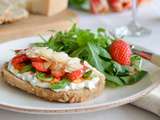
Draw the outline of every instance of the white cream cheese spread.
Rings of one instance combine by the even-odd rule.
[[[14,68],[10,62],[8,65],[8,70],[19,78],[23,80],[28,81],[31,85],[43,88],[49,88],[50,84],[46,82],[43,82],[37,79],[34,73],[28,72],[20,74],[22,73],[17,73],[19,72],[15,69]],[[72,82],[64,88],[62,89],[57,89],[54,91],[58,92],[61,91],[76,90],[84,88],[92,89],[96,87],[97,84],[100,79],[99,77],[93,74],[91,75],[92,79],[88,80],[85,80],[79,83],[72,83]]]

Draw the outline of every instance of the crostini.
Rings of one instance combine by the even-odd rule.
[[[90,65],[85,61],[80,60],[80,59],[75,57],[73,58],[69,56],[64,52],[57,52],[52,50],[52,49],[45,47],[30,47],[30,48],[18,50],[15,50],[15,55],[9,62],[4,64],[2,71],[2,77],[4,78],[5,82],[9,84],[10,85],[32,94],[44,99],[52,102],[52,101],[68,103],[75,103],[82,102],[95,97],[101,94],[104,89],[105,83],[105,76]]]

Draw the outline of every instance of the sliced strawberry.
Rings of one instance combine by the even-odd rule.
[[[40,57],[32,57],[34,58],[30,58],[32,62],[44,62],[45,60]]]
[[[46,61],[40,57],[32,57],[34,58],[30,58],[32,62],[32,66],[37,70],[41,72],[48,72],[48,67],[46,67]]]
[[[69,79],[74,81],[75,80],[82,77],[83,75],[83,73],[84,71],[80,69],[81,70],[72,71],[74,72],[70,73],[67,75]]]
[[[130,63],[130,58],[132,53],[130,47],[125,41],[121,40],[115,40],[111,45],[109,49],[110,54],[111,54],[113,60],[117,61],[119,64],[126,65],[130,65],[131,61]]]
[[[21,54],[19,55],[18,55],[14,57],[13,58],[11,61],[12,64],[15,68],[19,70],[23,68],[24,65],[21,63],[26,62],[30,60],[25,54]]]
[[[13,63],[11,64],[16,64],[24,62],[29,60],[29,59],[25,54],[22,54],[18,55],[14,57],[13,58],[11,62]]]
[[[44,64],[44,60],[43,62],[32,62],[32,66],[38,71],[43,72],[48,72],[48,68],[45,68]]]
[[[15,64],[13,65],[15,69],[19,70],[20,71],[23,69],[24,65],[25,64],[18,63],[20,64]]]
[[[52,71],[52,75],[57,79],[59,79],[65,75],[65,74],[64,70],[60,71]]]

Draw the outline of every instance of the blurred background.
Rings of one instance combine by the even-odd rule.
[[[160,6],[160,0],[0,0],[0,34],[1,38],[0,41],[3,42],[8,40],[12,40],[16,39],[40,34],[48,34],[47,30],[52,30],[56,31],[63,30],[67,30],[75,23],[79,24],[80,27],[85,28],[89,28],[94,30],[98,27],[103,27],[113,32],[118,35],[123,36],[129,37],[129,40],[134,43],[137,39],[141,39],[135,43],[142,45],[142,44],[148,46],[151,44],[152,40],[158,38],[158,31],[160,23],[160,14],[159,10]],[[143,39],[149,39],[144,43],[142,38],[138,38],[143,36]],[[156,51],[158,48],[158,44],[157,47],[152,48]]]
[[[144,23],[141,25],[148,30],[147,33],[151,34],[152,30],[147,28],[153,27],[152,16],[156,15],[158,17],[154,20],[158,19],[159,14],[160,16],[159,9],[160,5],[159,0],[0,0],[0,33],[1,39],[6,40],[19,38],[34,35],[46,33],[46,31],[52,29],[57,30],[65,30],[71,27],[74,23],[78,23],[81,27],[94,29],[97,27],[102,27],[113,30],[116,32],[127,34],[126,31],[124,31],[124,27],[128,25],[130,21],[136,25],[140,23]],[[139,29],[141,26],[139,26],[136,29],[137,32]],[[131,27],[136,28],[132,25]]]

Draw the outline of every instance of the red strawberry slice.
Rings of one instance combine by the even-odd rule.
[[[14,57],[13,58],[11,62],[13,63],[11,64],[16,64],[24,62],[29,60],[29,59],[25,54],[22,54],[18,55]]]
[[[25,54],[21,54],[19,55],[18,55],[14,57],[13,58],[11,61],[11,62],[14,67],[15,68],[19,70],[21,70],[22,69],[24,65],[21,63],[26,62],[30,60]]]
[[[77,79],[82,77],[83,75],[83,70],[79,69],[81,70],[72,71],[74,72],[70,73],[67,75],[69,79],[73,81]]]
[[[32,66],[38,71],[43,72],[48,72],[48,68],[45,68],[44,64],[44,60],[43,62],[32,62]]]
[[[32,57],[34,58],[30,58],[32,62],[32,66],[38,71],[43,72],[48,72],[48,68],[45,67],[45,63],[46,61],[39,57]]]
[[[117,61],[119,64],[126,65],[130,65],[131,62],[130,59],[132,53],[130,47],[125,41],[121,40],[115,40],[111,45],[109,49],[109,51],[111,55],[113,60]]]
[[[59,79],[64,76],[65,72],[64,70],[62,71],[52,71],[52,75],[57,79]]]
[[[32,57],[34,58],[30,58],[32,62],[44,62],[46,60],[41,59],[43,58],[37,57]]]
[[[13,65],[15,69],[19,70],[20,71],[23,69],[24,65],[25,64],[20,63],[19,64],[15,64]]]

